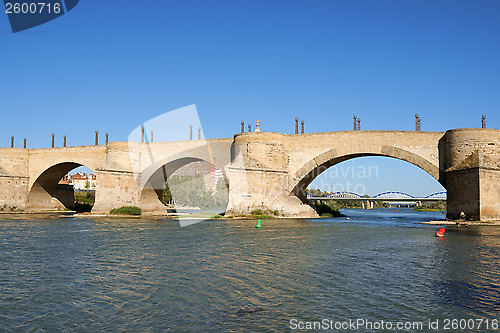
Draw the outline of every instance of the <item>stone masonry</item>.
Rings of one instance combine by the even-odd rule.
[[[28,210],[43,210],[68,208],[69,202],[66,189],[62,189],[57,183],[65,174],[77,166],[84,165],[97,174],[96,201],[92,212],[101,213],[123,206],[140,206],[145,212],[156,213],[165,212],[165,208],[159,200],[165,179],[180,167],[194,161],[203,160],[213,164],[224,172],[229,182],[229,202],[226,215],[247,214],[256,209],[278,212],[284,216],[315,217],[316,213],[305,203],[305,190],[314,178],[329,167],[352,158],[364,156],[386,156],[404,160],[425,170],[448,190],[448,216],[456,219],[462,210],[471,218],[486,220],[500,220],[500,130],[480,128],[450,130],[446,132],[396,131],[357,131],[314,133],[290,135],[266,132],[246,132],[227,139],[199,140],[148,143],[126,142],[110,142],[105,145],[35,149],[0,148],[0,205]]]

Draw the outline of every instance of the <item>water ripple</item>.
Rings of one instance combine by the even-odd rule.
[[[57,218],[0,221],[0,330],[18,332],[127,331],[150,332],[209,332],[286,331],[291,319],[307,320],[365,318],[372,320],[426,320],[430,318],[494,318],[500,309],[499,230],[494,228],[473,228],[464,232],[449,232],[443,241],[433,237],[434,227],[417,224],[425,218],[410,212],[403,217],[364,213],[356,211],[349,223],[339,219],[305,220],[264,220],[262,230],[254,229],[254,221],[210,221],[184,228],[169,220],[138,220],[130,221]]]

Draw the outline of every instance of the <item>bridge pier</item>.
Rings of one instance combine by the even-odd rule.
[[[452,219],[458,219],[463,211],[469,219],[486,221],[500,219],[500,134],[499,130],[479,129],[456,129],[447,131],[440,143],[440,158],[444,164],[447,193],[447,216]]]
[[[107,144],[106,151],[106,155],[105,166],[96,169],[97,184],[95,201],[92,213],[109,213],[111,209],[119,208],[123,206],[136,206],[141,208],[144,213],[166,213],[166,207],[158,200],[158,192],[148,186],[143,190],[138,180],[140,177],[140,173],[133,170],[139,168],[145,144],[122,142],[113,142]]]
[[[236,135],[231,150],[231,164],[228,168],[229,188],[229,202],[226,215],[231,216],[245,214],[250,214],[253,210],[260,209],[269,213],[290,217],[318,217],[316,213],[309,205],[305,204],[296,196],[287,192],[288,179],[289,175],[288,170],[289,157],[285,145],[286,135],[278,133],[261,132]]]
[[[54,210],[75,209],[73,186],[64,184],[46,184],[45,186],[38,182],[32,187],[28,200],[27,207],[30,210],[41,211],[50,210]]]
[[[98,169],[96,172],[97,184],[95,202],[92,211],[94,213],[108,213],[112,209],[124,206],[139,206],[139,192],[134,173],[126,170],[114,170]]]
[[[95,202],[92,211],[94,213],[109,213],[112,209],[124,206],[136,206],[141,208],[144,213],[166,213],[166,208],[159,199],[162,190],[154,189],[147,183],[146,188],[141,189],[137,181],[137,174],[130,171],[105,170],[101,169],[96,171],[96,175],[98,180],[97,185]]]
[[[27,205],[27,194],[29,179],[27,176],[18,176],[4,175],[0,174],[0,189],[5,189],[0,192],[0,207],[7,209],[20,209],[25,210]]]

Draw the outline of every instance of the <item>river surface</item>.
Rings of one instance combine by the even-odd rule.
[[[447,230],[444,240],[433,236],[438,226],[423,225],[419,222],[443,218],[441,212],[415,212],[405,209],[376,209],[371,211],[344,210],[350,221],[345,218],[262,220],[263,229],[254,228],[255,220],[213,220],[182,227],[173,219],[119,219],[59,217],[0,216],[0,331],[32,332],[295,332],[328,321],[328,328],[344,328],[336,331],[353,332],[391,332],[388,328],[382,329],[379,322],[422,322],[422,327],[394,331],[417,332],[500,332],[494,321],[499,319],[500,301],[500,227],[474,227],[458,230]],[[467,319],[469,327],[452,329],[446,330],[446,320]],[[362,326],[345,328],[350,319]],[[438,330],[429,328],[429,320],[439,325]]]

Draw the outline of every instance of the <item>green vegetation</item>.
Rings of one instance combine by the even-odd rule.
[[[110,214],[121,215],[141,215],[142,213],[142,209],[136,206],[123,206],[121,207],[116,209],[112,209],[110,212]]]
[[[94,204],[95,200],[95,191],[78,191],[78,190],[74,192],[75,204],[75,211],[80,212],[90,212]]]
[[[339,201],[332,200],[328,200],[328,205],[332,208],[336,210],[343,208],[363,208],[363,201],[359,200]],[[331,193],[329,192],[324,192],[318,189],[306,189],[306,193],[318,197],[323,197]],[[387,203],[376,201],[372,201],[374,208],[379,208],[388,207]],[[368,195],[364,195],[365,199],[370,197]]]
[[[359,200],[338,201],[334,200],[325,200],[326,204],[331,208],[335,210],[346,208],[363,208],[363,201]],[[416,211],[447,211],[446,201],[431,201],[429,202],[424,202],[422,206],[416,206],[412,208]],[[317,189],[306,189],[307,193],[313,196],[322,197],[331,194],[328,192],[324,192]],[[388,202],[378,201],[371,201],[373,208],[387,208],[391,206]],[[315,200],[316,204],[311,201],[310,204],[313,208],[319,204],[320,200]],[[365,198],[371,198],[367,195],[364,195]]]
[[[162,201],[165,205],[170,204],[174,201],[176,205],[192,207],[198,207],[201,209],[218,209],[222,210],[226,209],[228,201],[228,185],[224,179],[219,180],[214,190],[207,188],[202,175],[196,176],[174,175],[169,177],[164,189],[162,197]]]
[[[332,207],[331,202],[324,203],[320,202],[319,203],[311,204],[311,207],[322,217],[339,217],[344,216],[344,215],[340,213],[338,209]]]
[[[77,212],[81,213],[84,212],[91,212],[93,205],[91,204],[82,203],[78,202],[75,202],[74,210]]]
[[[446,202],[442,201],[434,201],[430,202],[427,202],[425,203],[421,206],[415,206],[413,209],[416,211],[446,211],[447,209],[447,207]]]
[[[418,207],[416,206],[412,208],[413,210],[418,211],[446,211],[446,209],[429,208],[425,207],[426,206],[422,206]]]
[[[10,206],[6,204],[2,205],[4,206],[0,206],[0,211],[5,212],[15,212],[24,211],[16,208],[18,207],[16,206]]]
[[[252,211],[251,212],[251,217],[254,218],[263,219],[267,219],[274,218],[281,215],[279,211],[277,210],[267,210],[258,208]]]

